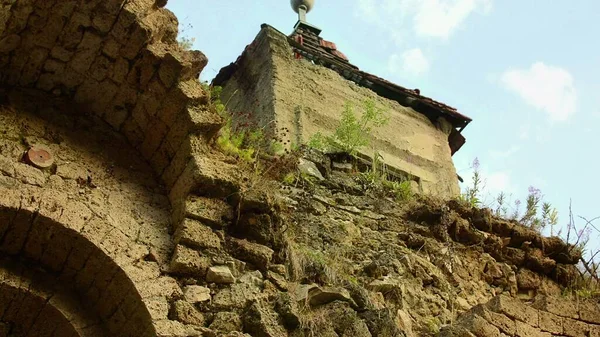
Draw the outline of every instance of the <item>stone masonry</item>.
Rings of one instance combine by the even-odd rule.
[[[455,325],[445,328],[440,336],[462,336],[495,337],[507,336],[516,337],[550,337],[554,336],[577,337],[600,336],[600,320],[598,303],[588,300],[577,301],[540,296],[530,303],[525,303],[507,296],[499,295],[486,304],[476,306],[459,317]]]
[[[446,323],[455,318],[457,323],[441,332],[482,335],[475,328],[511,336],[596,336],[599,322],[594,302],[571,303],[556,297],[573,276],[578,256],[558,238],[544,238],[513,223],[492,217],[489,211],[472,209],[455,202],[411,205],[383,196],[373,196],[323,153],[306,157],[325,178],[310,186],[284,184],[216,150],[211,144],[222,123],[197,77],[208,61],[201,52],[181,50],[177,42],[177,20],[161,0],[0,0],[0,337],[45,336],[63,337],[140,336],[182,337],[193,336],[230,337],[348,336],[359,337],[413,336],[428,329],[424,322]],[[444,123],[433,125],[430,120],[393,102],[377,101],[401,114],[395,117],[428,132],[423,149],[405,149],[413,160],[430,165],[419,176],[422,188],[453,194],[455,179]],[[246,90],[264,90],[278,99],[271,103],[291,110],[294,103],[281,98],[292,89],[282,84],[276,93],[270,82],[291,59],[286,41],[269,29],[262,33],[279,40],[275,67],[252,68],[254,80],[240,84]],[[306,69],[331,83],[341,83],[336,73],[305,63],[293,65],[298,72],[290,77],[307,85]],[[307,127],[336,119],[316,106],[309,110]],[[364,89],[342,81],[345,92],[358,99],[373,96]],[[270,60],[264,46],[256,46],[257,65]],[[286,165],[285,158],[275,158],[274,171]],[[532,301],[527,305],[508,296],[519,296]],[[338,107],[340,97],[326,104]],[[332,263],[323,263],[328,256],[336,257]]]
[[[373,158],[374,150],[379,152],[390,169],[400,171],[399,175],[416,181],[418,185],[417,192],[448,198],[457,196],[460,191],[449,142],[450,135],[456,133],[448,117],[439,112],[434,120],[419,112],[405,101],[399,102],[383,97],[372,90],[343,77],[335,66],[331,69],[304,58],[298,58],[289,38],[272,27],[264,24],[257,37],[245,50],[238,60],[222,70],[213,83],[223,86],[223,100],[236,118],[242,117],[242,123],[248,118],[275,135],[288,147],[309,142],[311,136],[318,132],[329,136],[334,131],[347,102],[353,104],[357,115],[362,113],[364,101],[371,100],[390,117],[388,124],[373,130],[370,147],[359,150],[361,155]]]

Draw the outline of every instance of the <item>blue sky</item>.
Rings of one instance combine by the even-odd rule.
[[[464,132],[468,142],[454,158],[458,172],[468,180],[471,174],[470,164],[475,157],[479,159],[489,202],[501,190],[523,199],[530,184],[541,189],[546,199],[558,208],[561,224],[566,224],[570,198],[575,216],[580,215],[589,218],[600,216],[600,181],[597,175],[600,164],[600,45],[596,41],[600,26],[600,2],[593,0],[561,1],[533,0],[316,0],[315,8],[308,16],[308,21],[323,29],[322,37],[333,42],[360,68],[409,88],[419,88],[423,94],[448,104],[474,119]],[[297,17],[286,0],[241,1],[237,0],[170,0],[168,7],[178,16],[184,36],[195,38],[194,48],[202,51],[209,57],[209,64],[200,77],[204,80],[211,80],[220,68],[234,61],[257,34],[262,23],[267,23],[286,33],[291,33]]]

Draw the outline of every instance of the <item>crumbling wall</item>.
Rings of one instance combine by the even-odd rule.
[[[181,50],[176,42],[177,19],[153,0],[51,1],[20,0],[0,2],[0,96],[2,127],[0,159],[0,214],[0,254],[11,263],[23,259],[22,277],[14,268],[7,274],[31,283],[28,294],[19,286],[8,286],[6,294],[19,294],[31,300],[31,312],[20,310],[8,296],[0,298],[0,305],[11,315],[1,317],[0,332],[26,335],[32,328],[51,329],[61,320],[31,322],[37,313],[34,298],[40,298],[67,317],[69,332],[43,331],[60,335],[161,336],[186,336],[200,333],[170,315],[171,303],[183,297],[183,290],[175,279],[167,275],[174,248],[170,199],[177,208],[190,191],[199,190],[201,173],[212,162],[206,158],[207,142],[220,127],[221,119],[206,105],[207,97],[196,77],[208,61],[201,52]],[[68,287],[64,301],[82,301],[82,306],[64,307],[33,291],[39,281],[34,271],[40,268],[47,271],[54,282],[64,282]],[[23,154],[33,145],[44,145],[54,155],[55,165],[43,170],[26,164]],[[77,322],[76,312],[93,317],[91,321]]]
[[[51,1],[20,0],[16,1],[3,1],[0,7],[0,85],[9,88],[29,88],[71,99],[85,110],[98,116],[124,135],[152,166],[157,174],[166,182],[168,189],[173,186],[190,159],[190,147],[187,135],[200,135],[208,139],[220,126],[220,118],[206,108],[207,97],[196,78],[208,61],[200,51],[181,51],[176,40],[177,20],[171,12],[157,6],[153,0]]]
[[[352,103],[355,107],[355,113],[361,114],[364,100],[371,100],[390,117],[389,124],[374,131],[371,138],[372,148],[360,150],[366,155],[373,157],[373,149],[380,152],[387,164],[419,178],[422,192],[443,197],[458,196],[459,188],[447,138],[452,128],[442,118],[436,126],[425,116],[396,102],[380,97],[370,90],[345,79],[332,70],[295,58],[286,36],[271,27],[264,25],[256,40],[248,47],[238,61],[223,71],[215,80],[217,84],[226,83],[223,94],[223,100],[234,114],[245,113],[272,129],[286,145],[306,143],[314,133],[320,132],[327,135],[332,134],[338,124],[346,102]]]
[[[474,335],[480,337],[504,336],[525,337],[549,337],[553,336],[578,337],[596,336],[600,335],[600,309],[595,300],[573,300],[566,298],[559,298],[540,296],[530,303],[523,302],[517,299],[501,295],[484,304],[479,305],[460,316],[456,323],[444,329],[440,336],[470,336]]]

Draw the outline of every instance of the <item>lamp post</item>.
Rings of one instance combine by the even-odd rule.
[[[293,10],[299,15],[299,21],[306,22],[306,14],[311,10],[314,5],[314,0],[291,0],[290,2]]]
[[[309,30],[313,32],[318,36],[322,30],[310,24],[306,20],[306,14],[311,11],[314,5],[315,0],[289,0],[293,10],[298,14],[298,21],[295,26],[295,31],[299,28],[305,29]]]

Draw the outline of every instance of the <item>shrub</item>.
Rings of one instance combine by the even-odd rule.
[[[356,117],[354,106],[350,102],[346,102],[340,121],[334,132],[333,136],[325,136],[320,133],[313,134],[307,145],[325,152],[345,152],[355,156],[359,149],[369,145],[369,140],[374,128],[383,126],[387,124],[389,119],[382,110],[377,108],[373,100],[366,100],[363,104],[363,111],[360,118]]]
[[[226,105],[221,100],[221,96],[222,88],[218,86],[211,86],[204,82],[203,87],[209,94],[210,102],[216,111],[225,121],[225,123],[220,131],[216,142],[220,149],[226,153],[234,156],[246,162],[253,163],[258,159],[261,154],[273,154],[281,152],[283,146],[276,139],[266,140],[265,131],[266,126],[260,127],[252,121],[250,113],[238,113],[235,117],[231,112],[227,110]]]

